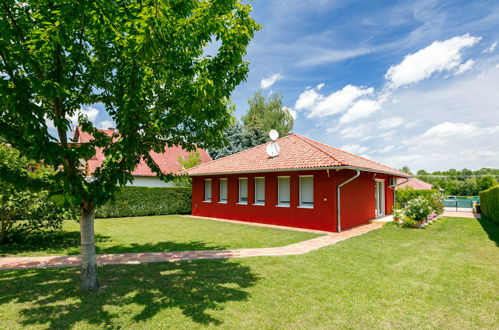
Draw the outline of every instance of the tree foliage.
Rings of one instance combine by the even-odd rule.
[[[223,157],[254,147],[269,141],[268,133],[272,129],[276,129],[281,137],[288,135],[292,130],[294,124],[294,120],[287,108],[282,105],[282,95],[273,94],[267,99],[258,91],[248,101],[250,107],[248,111],[242,118],[242,125],[236,121],[224,134],[225,145],[221,148],[210,150],[210,154],[213,159],[217,159]]]
[[[247,127],[240,124],[236,122],[225,131],[224,139],[228,143],[222,148],[218,149],[214,149],[209,151],[210,155],[213,159],[217,159],[223,157],[248,149],[266,142],[267,138],[263,131],[256,126],[251,126]]]
[[[0,144],[0,166],[4,171],[9,173],[10,177],[0,176],[0,244],[4,244],[15,239],[21,239],[31,232],[36,230],[47,229],[52,230],[61,228],[63,219],[71,219],[76,216],[69,207],[65,207],[63,202],[59,202],[52,196],[60,192],[60,187],[51,179],[53,171],[45,166],[39,165],[21,156],[17,150],[4,144]],[[42,185],[48,188],[41,189]]]
[[[409,167],[408,166],[404,166],[399,170],[401,171],[411,175],[413,175],[413,174]]]
[[[247,113],[242,118],[245,127],[257,126],[261,130],[267,135],[270,130],[273,129],[277,130],[281,137],[288,135],[293,130],[294,120],[289,110],[282,104],[282,95],[278,94],[272,94],[267,98],[258,90],[248,101],[250,107]]]
[[[247,75],[248,63],[243,60],[247,46],[259,26],[250,17],[251,6],[236,0],[153,0],[77,1],[55,0],[30,1],[2,0],[0,7],[0,129],[0,135],[29,158],[53,167],[63,166],[57,175],[63,180],[65,194],[71,197],[81,209],[82,269],[82,288],[93,289],[97,288],[93,226],[95,208],[110,199],[117,187],[133,180],[132,171],[142,159],[163,179],[170,179],[171,175],[162,173],[149,154],[151,150],[161,153],[166,146],[178,145],[190,151],[197,145],[202,148],[217,148],[225,130],[231,123],[230,93]],[[81,106],[101,103],[115,123],[119,132],[111,136],[104,135],[84,116],[79,116],[79,126],[94,137],[92,141],[76,148],[69,143],[70,117],[77,115]],[[94,174],[94,180],[86,180],[79,163],[94,157],[96,147],[102,149],[106,159]],[[219,47],[214,56],[205,55],[205,50],[215,39]],[[47,127],[46,119],[52,120],[57,133],[54,137]]]
[[[188,169],[193,167],[201,163],[202,162],[200,154],[200,152],[196,150],[191,152],[186,156],[188,157],[179,156],[177,160],[182,166],[182,169]],[[181,187],[189,187],[192,185],[191,178],[186,176],[182,176],[177,178],[176,177],[175,184],[176,186]]]
[[[436,187],[434,188],[443,189],[446,195],[471,196],[477,196],[480,192],[485,190],[498,184],[496,177],[499,176],[499,169],[485,168],[473,171],[465,168],[461,170],[451,169],[444,171],[440,171],[428,172],[420,169],[417,173],[418,179],[430,183]]]

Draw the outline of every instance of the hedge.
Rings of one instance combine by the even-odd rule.
[[[483,215],[494,222],[499,223],[499,186],[495,186],[479,193],[480,197],[480,201],[481,211]]]
[[[113,200],[97,208],[96,213],[97,218],[127,217],[136,216],[164,215],[171,214],[191,214],[191,200],[192,192],[190,187],[160,187],[156,188],[127,186],[120,189]]]
[[[416,190],[411,187],[406,187],[402,189],[396,189],[395,194],[396,208],[404,208],[408,201],[418,197],[421,197],[426,198],[431,196],[436,193],[440,193],[439,192],[438,190]]]

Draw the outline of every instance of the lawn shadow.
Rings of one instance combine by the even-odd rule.
[[[178,251],[196,251],[209,249],[210,250],[222,250],[228,248],[223,246],[217,246],[213,245],[207,246],[205,242],[199,241],[178,242],[170,241],[164,241],[151,244],[152,243],[132,243],[124,245],[117,244],[103,248],[96,246],[96,252],[99,254],[110,254],[133,253],[175,252]]]
[[[28,252],[47,251],[52,251],[56,252],[64,249],[69,254],[80,254],[80,231],[35,231],[24,237],[0,246],[0,257]],[[95,234],[95,241],[97,244],[111,239],[110,236]]]
[[[184,316],[201,325],[219,325],[223,322],[212,316],[210,311],[223,309],[225,303],[232,301],[243,301],[248,299],[249,293],[244,289],[255,285],[258,279],[249,267],[228,259],[209,260],[187,261],[171,263],[156,263],[137,265],[109,266],[99,267],[99,275],[100,287],[98,291],[90,293],[80,293],[79,288],[79,270],[75,268],[8,271],[1,273],[0,282],[1,289],[0,304],[15,303],[24,305],[21,311],[19,324],[26,326],[44,325],[53,328],[70,328],[79,322],[83,322],[100,327],[122,328],[148,320],[166,309],[171,309],[171,313],[162,316],[166,319],[170,317],[174,320],[178,308]],[[174,243],[168,243],[169,248],[175,250],[204,250],[221,248],[205,245],[197,241],[189,248],[185,243],[175,248]]]
[[[493,222],[487,218],[482,216],[483,217],[477,218],[477,219],[486,233],[487,233],[490,239],[496,243],[496,246],[499,246],[499,225]]]

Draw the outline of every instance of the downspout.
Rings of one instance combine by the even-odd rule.
[[[341,183],[337,186],[337,231],[341,233],[341,202],[340,191],[341,187],[347,184],[355,179],[360,176],[360,170],[356,168],[356,174],[352,177]]]

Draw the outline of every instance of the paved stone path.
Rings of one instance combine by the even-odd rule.
[[[254,257],[259,256],[283,256],[304,254],[336,243],[357,236],[364,234],[382,227],[385,223],[377,222],[372,223],[352,228],[339,233],[334,233],[282,247],[242,249],[214,250],[146,253],[108,254],[103,254],[97,255],[97,265],[104,265],[135,264],[158,262],[170,262],[205,259],[236,258]],[[80,256],[44,256],[42,257],[12,257],[0,258],[0,270],[19,269],[46,268],[71,267],[80,266]]]
[[[481,217],[480,214],[474,213],[470,211],[444,211],[443,215],[441,216],[452,217],[471,218],[479,218]]]

